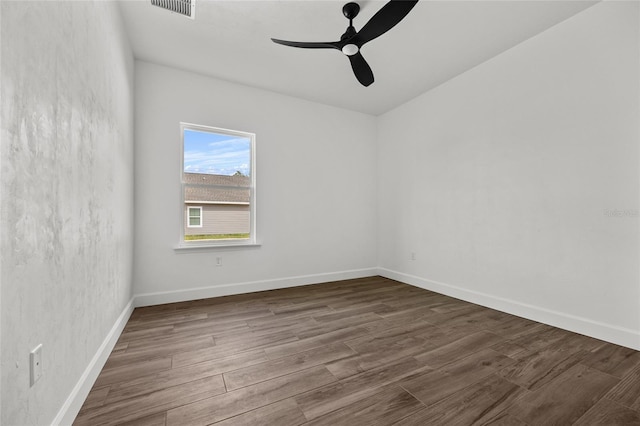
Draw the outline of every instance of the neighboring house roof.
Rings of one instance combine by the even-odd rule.
[[[246,176],[233,176],[195,173],[184,173],[184,181],[187,185],[185,188],[185,203],[195,202],[216,203],[250,203],[250,189],[251,179]]]

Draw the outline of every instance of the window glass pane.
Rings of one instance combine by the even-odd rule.
[[[251,139],[246,137],[185,129],[184,134],[184,174],[199,174],[223,176],[243,176],[249,178],[251,171],[250,159]],[[234,186],[250,186],[250,179],[238,179],[227,182]],[[205,183],[206,179],[199,178]],[[184,182],[188,183],[201,183],[199,182]]]
[[[252,151],[255,137],[250,134],[213,128],[209,130],[203,126],[195,126],[184,125],[183,130],[183,202],[186,208],[188,226],[184,230],[184,240],[235,240],[252,238],[253,206]],[[189,206],[197,205],[202,206],[202,210],[196,213]]]

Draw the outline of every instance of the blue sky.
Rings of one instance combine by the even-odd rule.
[[[250,139],[241,137],[222,134],[196,131],[184,129],[184,172],[228,175],[232,175],[238,171],[249,177],[250,171]]]

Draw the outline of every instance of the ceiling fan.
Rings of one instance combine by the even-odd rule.
[[[360,52],[361,47],[365,44],[390,30],[406,16],[419,0],[392,0],[387,3],[357,32],[353,25],[353,19],[358,15],[360,8],[357,3],[351,2],[344,5],[342,10],[344,15],[349,21],[349,25],[345,33],[340,37],[340,41],[330,42],[298,42],[271,38],[273,42],[287,46],[302,48],[321,49],[325,48],[341,50],[349,59],[356,78],[363,86],[369,86],[375,81],[372,70]]]

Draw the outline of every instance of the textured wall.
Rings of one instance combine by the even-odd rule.
[[[379,265],[443,291],[498,306],[506,306],[520,315],[534,314],[536,318],[640,348],[639,224],[639,117],[640,113],[639,14],[637,2],[601,2],[379,118]]]
[[[1,1],[1,44],[2,137],[1,154],[1,253],[2,425],[48,425],[53,419],[131,296],[133,200],[133,58],[123,31],[117,5],[112,2],[21,2]],[[41,342],[43,346],[44,376],[30,389],[28,363],[30,350]]]

